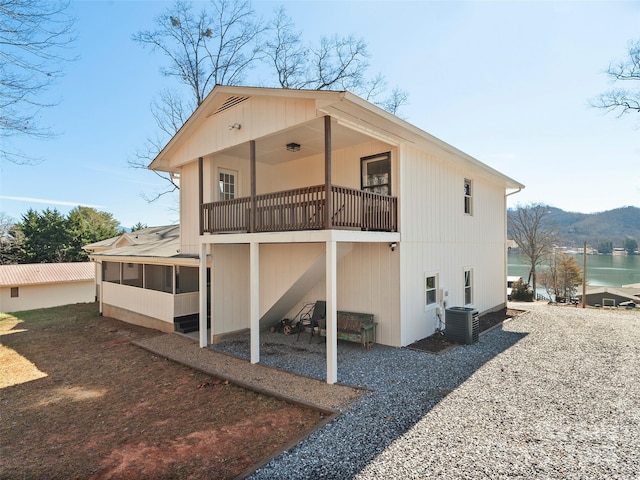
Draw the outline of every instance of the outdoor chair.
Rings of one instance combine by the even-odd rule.
[[[320,332],[320,320],[324,320],[326,316],[326,301],[321,301],[316,301],[311,314],[301,315],[298,325],[298,335],[297,339],[299,339],[300,334],[305,327],[310,327],[311,331],[311,335],[309,340],[309,344],[314,335],[314,331],[317,329],[319,335]]]

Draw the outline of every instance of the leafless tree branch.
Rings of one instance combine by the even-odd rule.
[[[640,113],[640,89],[624,88],[613,88],[601,94],[591,101],[591,106],[605,110],[607,113],[612,112],[618,112],[618,118],[630,112],[636,112]],[[605,72],[612,82],[617,82],[640,81],[640,40],[633,40],[628,43],[626,59],[618,62],[610,64]]]
[[[67,54],[74,40],[74,19],[67,15],[68,2],[64,1],[43,2],[36,0],[0,0],[0,138],[2,146],[0,150],[0,158],[19,164],[34,162],[27,154],[18,151],[10,145],[10,139],[24,135],[33,138],[48,138],[54,135],[50,127],[40,125],[38,118],[42,110],[57,105],[57,101],[44,99],[44,95],[51,86],[62,74],[62,63],[75,59]]]
[[[518,205],[514,210],[508,210],[508,236],[515,241],[520,249],[520,252],[529,259],[531,268],[528,283],[531,283],[534,293],[536,288],[536,267],[541,264],[547,254],[552,251],[554,241],[556,240],[556,233],[548,221],[548,217],[550,210],[548,206],[543,204],[532,204],[525,206]]]

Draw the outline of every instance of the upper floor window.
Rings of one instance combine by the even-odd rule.
[[[468,179],[464,179],[464,213],[471,215],[472,213],[472,182]]]
[[[15,298],[19,297],[19,287],[11,287],[10,292],[10,296],[11,298]]]
[[[230,200],[236,198],[237,182],[237,173],[233,171],[220,169],[218,174],[219,188],[219,201]]]
[[[472,303],[472,269],[465,269],[464,274],[464,295],[465,301],[464,299],[465,306]]]
[[[390,152],[389,152],[361,158],[361,188],[362,190],[385,195],[391,195],[391,167]]]

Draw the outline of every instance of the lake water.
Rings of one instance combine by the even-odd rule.
[[[640,255],[587,255],[587,284],[591,286],[618,286],[637,283],[640,283]],[[525,256],[509,254],[507,258],[508,264],[508,276],[520,276],[527,282],[530,267]],[[583,266],[583,254],[573,255],[581,269]]]

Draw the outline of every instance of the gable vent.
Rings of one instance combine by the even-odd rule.
[[[212,114],[215,115],[237,105],[241,103],[249,98],[248,96],[231,96]]]

